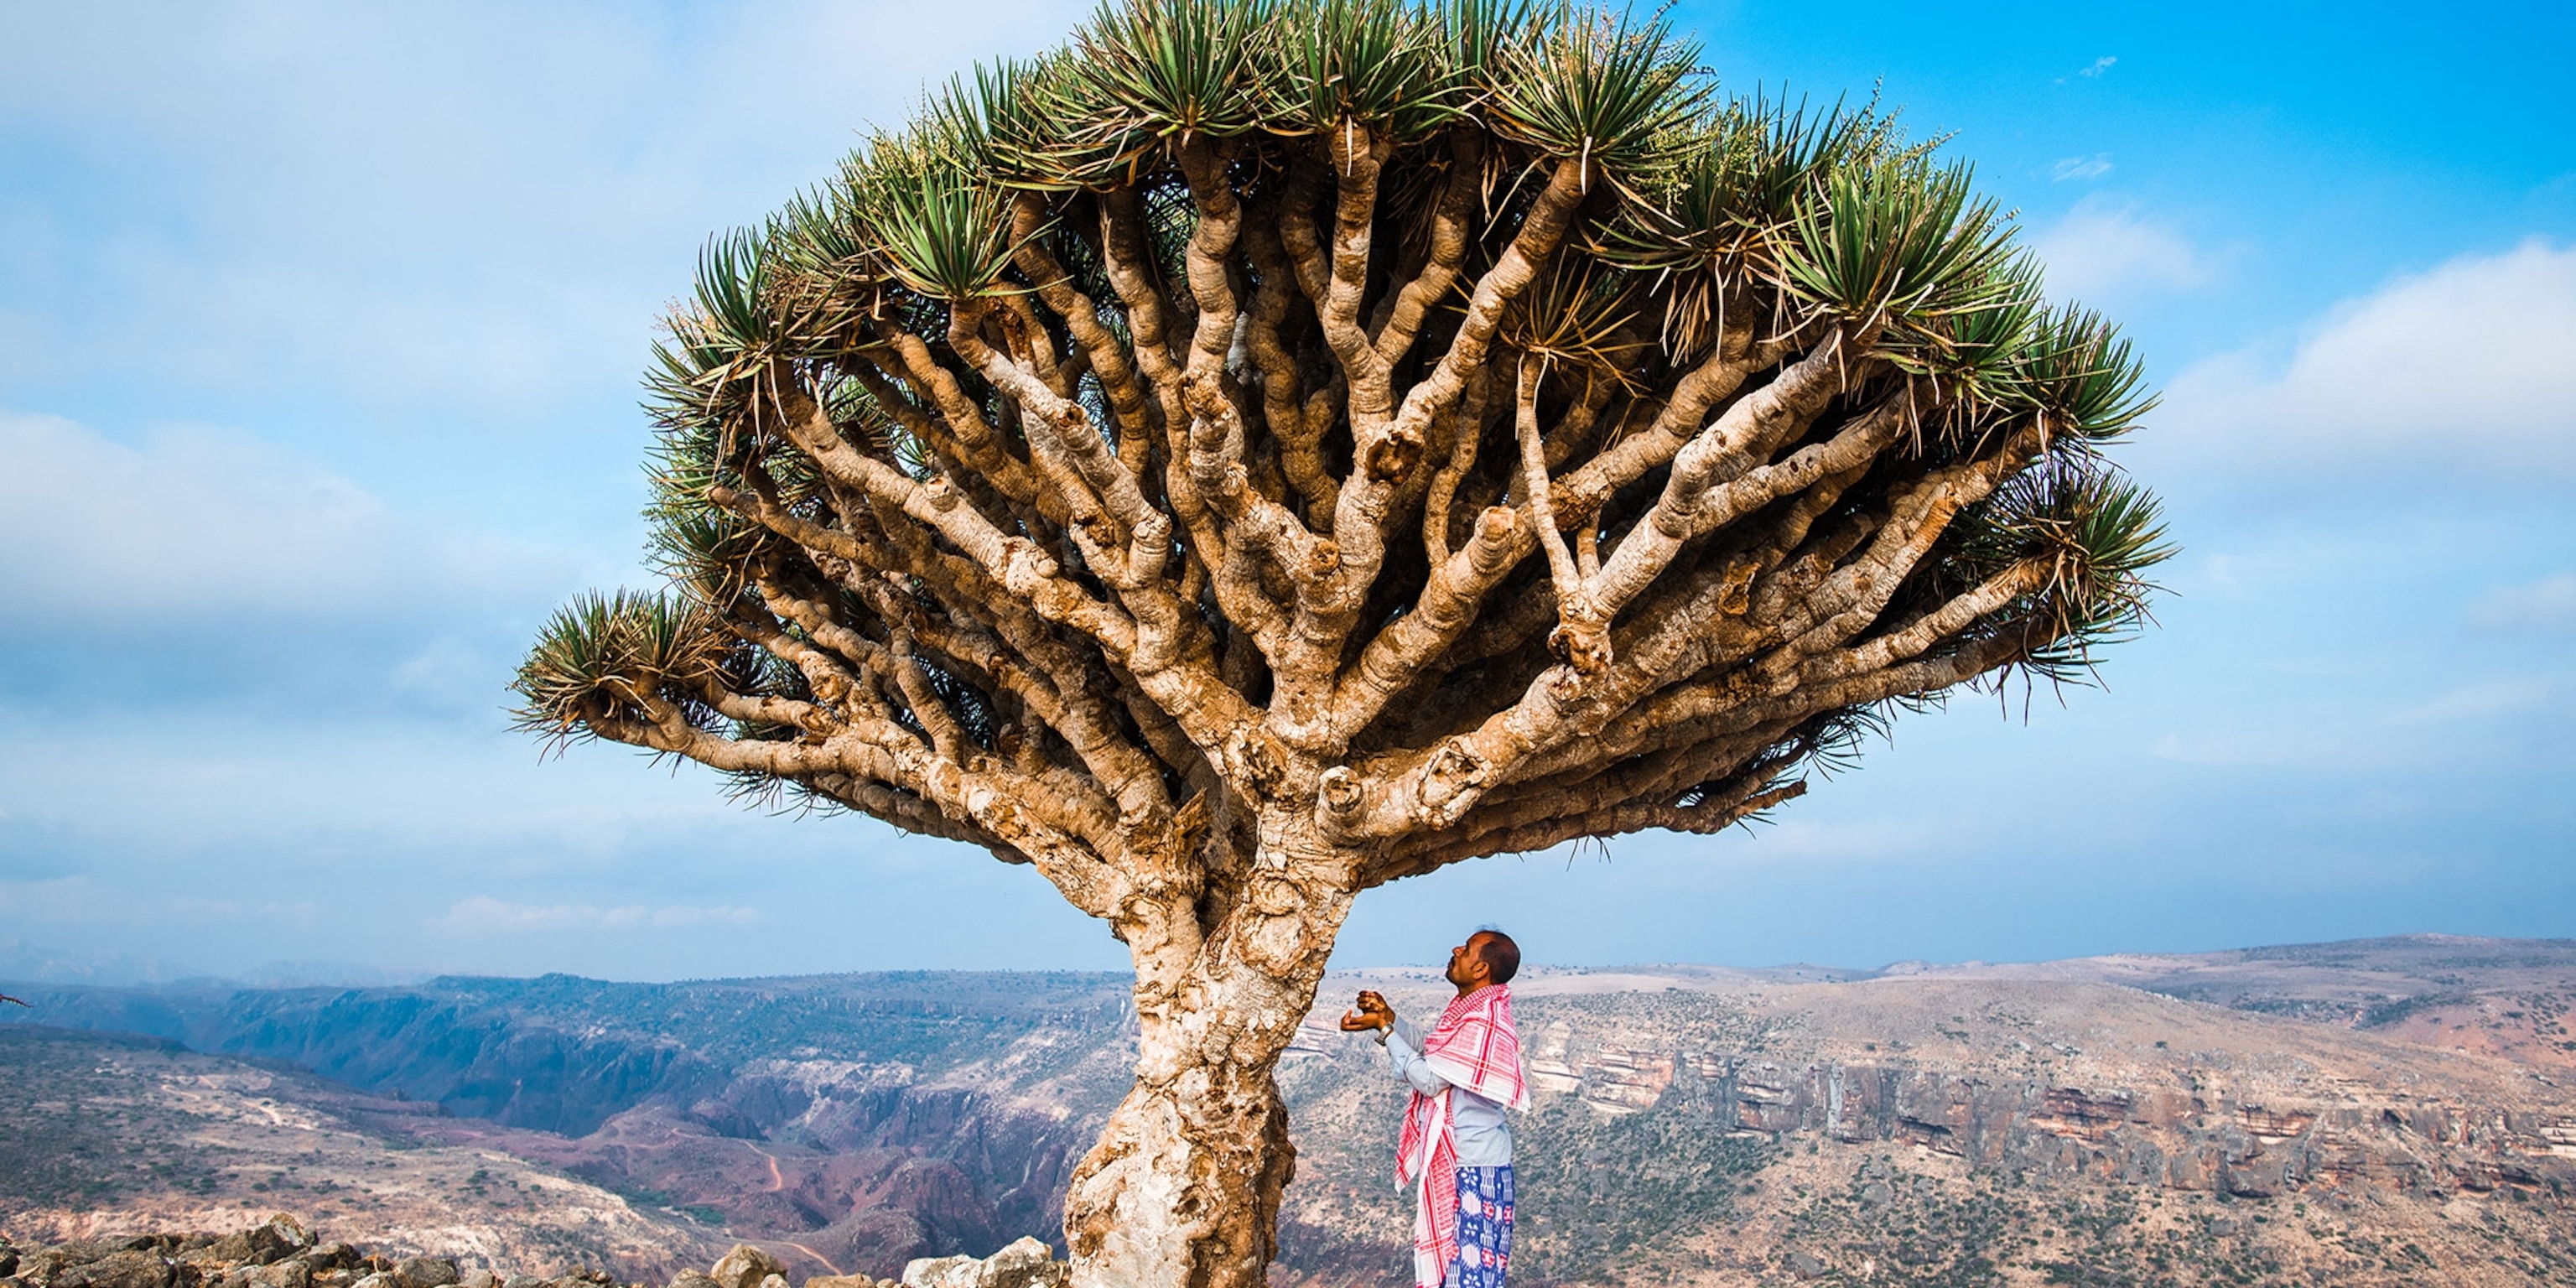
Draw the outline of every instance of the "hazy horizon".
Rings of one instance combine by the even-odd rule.
[[[0,981],[67,986],[154,988],[211,983],[257,988],[403,988],[443,978],[523,980],[562,975],[598,983],[642,985],[739,982],[844,975],[986,973],[1068,973],[1124,976],[1125,970],[1113,967],[910,967],[898,965],[853,969],[718,975],[628,976],[569,971],[493,972],[446,970],[346,961],[269,961],[230,974],[200,970],[185,962],[127,954],[82,954],[12,936],[0,936]],[[2241,951],[2323,947],[2346,943],[2423,939],[2510,943],[2571,943],[2571,938],[2477,936],[2438,931],[2413,931],[2353,940],[2227,945],[2149,953],[2116,949],[2075,958],[1899,958],[1868,965],[1847,962],[1638,960],[1630,961],[1526,961],[1522,970],[1534,976],[1546,973],[1678,969],[1754,972],[1809,970],[1859,976],[1881,976],[1900,966],[1958,967],[2034,965],[2060,961],[2120,957],[2183,957]],[[1446,962],[1444,949],[1417,960],[1366,962],[1333,959],[1329,974],[1441,969]]]

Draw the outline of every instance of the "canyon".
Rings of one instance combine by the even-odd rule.
[[[1833,1278],[1856,1283],[2562,1282],[2576,1280],[2576,1114],[2565,1028],[2576,990],[2576,943],[2421,937],[2214,954],[1992,966],[1533,969],[1514,985],[1537,1102],[1516,1126],[1523,1180],[1517,1283],[1757,1283]],[[290,1209],[369,1229],[391,1251],[604,1267],[627,1279],[657,1279],[749,1239],[805,1274],[894,1274],[913,1257],[987,1253],[1024,1235],[1057,1241],[1064,1181],[1128,1079],[1126,981],[1108,975],[919,973],[666,984],[456,979],[377,989],[6,985],[34,1005],[0,1026],[0,1061],[17,1102],[0,1107],[0,1176],[0,1221],[20,1243]],[[1384,1278],[1402,1264],[1407,1212],[1389,1178],[1398,1098],[1374,1047],[1331,1026],[1351,991],[1375,987],[1416,1016],[1437,1008],[1443,984],[1428,970],[1337,971],[1280,1071],[1299,1152],[1274,1280],[1284,1285]],[[37,1155],[91,1160],[49,1181],[6,1164]],[[53,1105],[110,1105],[67,1127]]]

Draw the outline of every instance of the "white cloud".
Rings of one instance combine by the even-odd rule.
[[[656,908],[639,905],[605,907],[583,904],[536,905],[510,902],[483,895],[457,901],[445,915],[428,923],[435,928],[470,934],[508,934],[587,929],[686,928],[707,925],[746,925],[761,919],[753,909],[736,906],[668,905]]]
[[[13,12],[0,53],[0,114],[14,137],[61,161],[46,183],[11,184],[0,225],[0,376],[125,378],[141,362],[161,385],[346,398],[396,417],[464,407],[476,414],[447,430],[518,428],[602,385],[631,381],[654,309],[684,290],[694,248],[711,231],[753,220],[832,168],[868,123],[897,124],[926,81],[978,57],[1027,52],[1066,29],[1080,7],[1054,0],[934,7],[868,0],[679,7],[462,3],[419,9],[273,0],[217,0],[156,10],[148,22],[120,6],[59,5]]]
[[[2054,182],[2088,181],[2109,173],[2114,167],[2110,153],[2102,152],[2090,155],[2062,158],[2052,168],[2052,177]]]
[[[2052,296],[2094,300],[2112,293],[2186,290],[2209,282],[2216,268],[2210,257],[2168,224],[2141,214],[2133,208],[2088,196],[2055,225],[2037,236],[2032,245],[2046,266],[2046,281]]]
[[[2108,72],[2119,61],[2115,56],[2104,55],[2098,58],[2077,74],[2087,78],[2097,78]]]
[[[2468,469],[2528,477],[2576,470],[2576,250],[2533,239],[2504,254],[2464,256],[2333,309],[2283,364],[2243,351],[2200,363],[2174,379],[2160,420],[2180,440],[2235,465],[2288,459],[2309,473],[2354,466],[2401,470],[2411,479]]]
[[[219,615],[237,618],[359,616],[400,597],[429,601],[491,591],[540,597],[574,576],[570,555],[409,522],[361,486],[301,456],[240,432],[192,427],[160,431],[138,446],[122,445],[68,419],[0,413],[0,594],[24,620],[59,619],[124,623]]]
[[[2576,573],[2558,573],[2527,584],[2500,589],[2482,597],[2468,612],[2472,625],[2495,630],[2522,630],[2546,628],[2576,621]]]
[[[2454,687],[2428,700],[2392,712],[2391,722],[2398,725],[2440,725],[2476,722],[2538,710],[2548,704],[2556,687],[2547,679],[2531,677],[2500,677]]]

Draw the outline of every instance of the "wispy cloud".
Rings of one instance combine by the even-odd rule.
[[[81,620],[145,618],[158,625],[197,613],[303,617],[371,612],[395,596],[420,601],[464,588],[541,596],[577,575],[572,556],[407,520],[361,486],[307,458],[245,433],[204,427],[171,427],[129,447],[68,419],[0,413],[0,575],[0,592],[19,612]]]
[[[2534,239],[2507,253],[2465,255],[2420,275],[2406,277],[2330,311],[2283,363],[2250,349],[2204,361],[2174,379],[2161,420],[2175,442],[2206,455],[2223,455],[2232,471],[2251,463],[2292,463],[2305,474],[2397,469],[2409,480],[2468,471],[2523,478],[2560,477],[2576,469],[2576,283],[2576,249]]]
[[[2032,244],[2046,266],[2050,293],[2061,298],[2095,298],[2116,292],[2185,290],[2206,284],[2216,273],[2213,259],[2169,224],[2131,207],[2088,196],[2055,225],[2040,234]]]
[[[2104,55],[2097,58],[2073,74],[2077,77],[2088,79],[2098,79],[2107,73],[2119,60],[2116,56]],[[2056,78],[2056,84],[2065,84],[2068,78],[2063,76]]]
[[[2111,172],[2114,166],[2109,152],[2099,152],[2088,157],[2080,156],[2061,159],[2052,167],[2052,177],[2054,182],[2089,181]]]
[[[686,928],[709,925],[746,925],[761,919],[755,910],[738,906],[666,905],[658,908],[641,905],[606,907],[583,904],[540,905],[510,902],[487,896],[475,896],[456,902],[446,914],[428,923],[435,928],[470,934],[511,934],[590,929]]]
[[[2487,720],[2535,711],[2548,704],[2556,688],[2547,678],[2508,676],[2488,679],[2453,687],[2428,700],[2410,705],[2392,713],[2391,722],[2398,725],[2446,725]]]
[[[2501,588],[2482,597],[2469,610],[2468,619],[2473,626],[2502,631],[2542,629],[2576,623],[2576,573],[2560,572],[2523,585]]]

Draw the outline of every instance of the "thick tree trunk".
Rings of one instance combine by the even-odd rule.
[[[1137,1081],[1073,1176],[1066,1201],[1065,1230],[1074,1259],[1074,1288],[1261,1288],[1275,1247],[1277,1215],[1295,1164],[1286,1111],[1272,1073],[1313,1001],[1335,936],[1352,902],[1357,856],[1316,841],[1303,809],[1264,818],[1251,874],[1213,931],[1187,955],[1137,945],[1139,1036]]]
[[[1075,1257],[1075,1288],[1260,1288],[1274,1247],[1277,1213],[1294,1165],[1285,1109],[1271,1076],[1275,1058],[1253,1068],[1220,1056],[1195,1063],[1169,1084],[1138,1082],[1112,1117],[1099,1141],[1077,1170],[1066,1201],[1066,1232]]]

